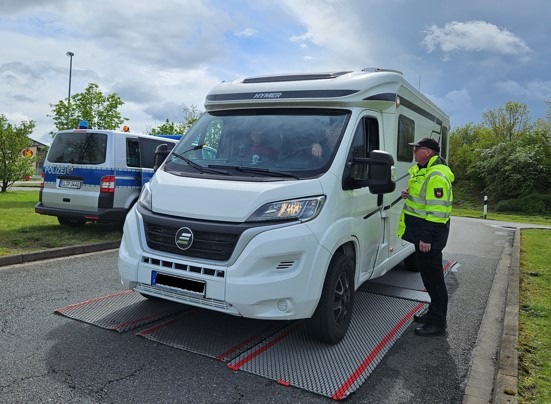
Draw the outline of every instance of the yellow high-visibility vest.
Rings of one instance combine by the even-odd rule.
[[[444,164],[437,163],[439,156],[433,156],[429,161],[426,168],[421,168],[417,165],[413,166],[409,169],[410,177],[408,181],[408,190],[409,194],[402,211],[398,234],[399,238],[403,235],[405,230],[405,214],[415,216],[434,223],[447,223],[451,215],[453,199],[452,184],[454,176],[450,169]]]

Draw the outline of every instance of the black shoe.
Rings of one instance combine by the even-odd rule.
[[[423,324],[427,324],[431,322],[431,320],[427,313],[419,316],[418,315],[414,315],[413,317],[413,321],[419,323]]]
[[[445,333],[446,327],[440,326],[433,324],[426,324],[421,327],[415,329],[415,334],[419,336],[433,336],[444,335]]]

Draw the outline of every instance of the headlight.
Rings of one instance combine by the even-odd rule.
[[[313,198],[291,200],[269,203],[263,206],[253,213],[247,220],[247,222],[268,221],[289,220],[296,219],[304,222],[314,219],[320,212],[326,198],[325,196],[311,197]]]
[[[149,185],[149,183],[146,183],[143,187],[140,194],[138,201],[139,204],[143,207],[149,210],[152,210],[152,200],[151,191]]]

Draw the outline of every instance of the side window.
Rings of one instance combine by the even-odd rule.
[[[442,127],[441,146],[441,153],[440,153],[443,158],[447,160],[448,150],[447,146],[448,144],[448,128],[444,126]]]
[[[397,151],[397,157],[398,161],[411,162],[413,158],[411,146],[409,146],[409,143],[413,142],[415,137],[415,124],[413,120],[404,116],[400,114],[398,122],[398,128]]]
[[[368,157],[369,152],[373,150],[377,150],[380,148],[379,141],[379,128],[377,119],[369,117],[364,117],[361,121],[356,130],[351,148],[351,153],[352,157],[357,157],[364,158]],[[350,175],[354,179],[367,179],[367,165],[363,164],[352,164]]]
[[[163,144],[167,144],[169,151],[174,147],[173,143],[165,141],[162,139],[157,140],[155,139],[151,139],[139,138],[140,154],[140,168],[153,168],[155,161],[155,151],[158,145]]]
[[[139,143],[137,139],[126,138],[126,163],[128,167],[140,167],[140,152]]]

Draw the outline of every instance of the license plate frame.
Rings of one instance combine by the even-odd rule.
[[[81,189],[82,185],[82,180],[63,179],[59,179],[59,188],[70,189]]]
[[[151,276],[151,287],[166,289],[184,294],[189,294],[195,296],[206,297],[206,282],[204,281],[177,276],[170,275],[165,273],[161,273],[156,271],[152,271]]]

